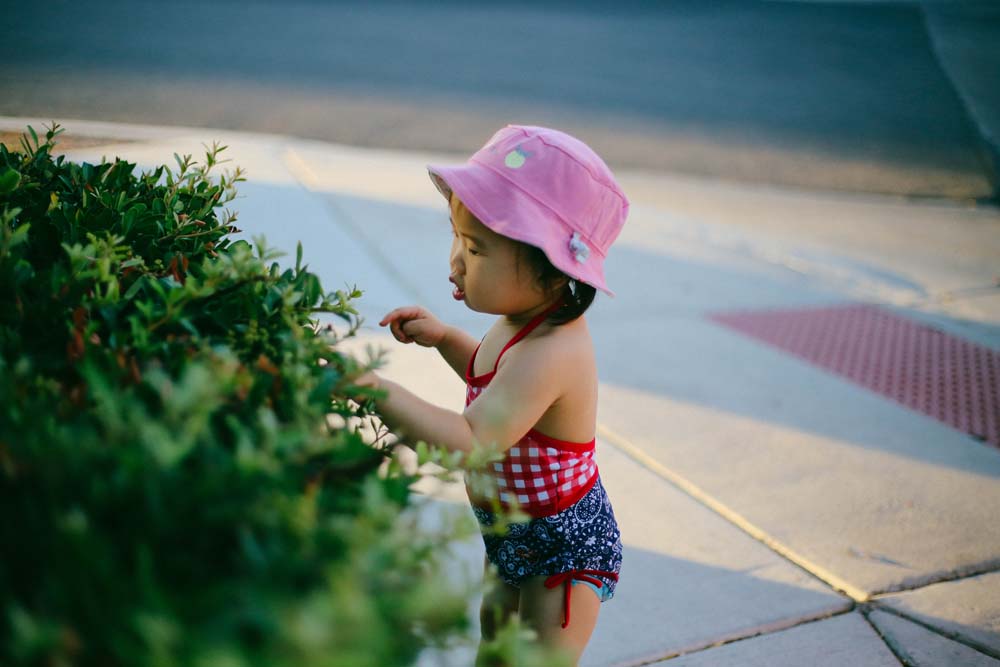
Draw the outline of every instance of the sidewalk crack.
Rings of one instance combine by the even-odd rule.
[[[427,299],[416,288],[413,282],[397,270],[393,261],[384,253],[375,240],[368,236],[349,214],[337,205],[332,195],[319,192],[317,186],[319,181],[307,163],[292,149],[286,147],[282,157],[286,167],[302,188],[321,198],[333,221],[350,234],[365,250],[377,265],[379,270],[389,277],[400,290],[411,300],[418,303],[426,303]]]
[[[859,603],[868,601],[870,595],[867,591],[860,589],[838,575],[806,557],[775,538],[740,514],[680,475],[671,470],[641,449],[599,422],[597,427],[598,433],[612,445],[637,462],[734,525],[788,561],[824,583],[835,591]]]
[[[937,627],[923,620],[892,607],[873,602],[866,605],[862,608],[862,613],[868,621],[867,615],[874,610],[889,613],[909,622],[913,623],[941,637],[965,646],[994,659],[1000,659],[1000,651],[957,633]],[[905,654],[901,661],[908,667],[912,664],[907,660]],[[893,652],[897,653],[891,642],[885,641]]]

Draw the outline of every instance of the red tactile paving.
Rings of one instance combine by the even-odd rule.
[[[777,347],[993,445],[1000,448],[1000,353],[917,322],[896,315],[880,307],[868,304],[849,304],[841,306],[803,309],[729,312],[709,315],[711,320]]]

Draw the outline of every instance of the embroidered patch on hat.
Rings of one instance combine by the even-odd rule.
[[[506,155],[505,160],[505,165],[512,169],[518,169],[524,165],[527,158],[531,156],[531,153],[525,151],[519,146]]]
[[[569,247],[577,262],[582,263],[586,262],[590,254],[590,249],[581,239],[578,232],[574,232],[569,242]]]

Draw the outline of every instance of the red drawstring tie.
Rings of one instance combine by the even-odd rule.
[[[570,607],[572,584],[573,579],[587,582],[599,587],[603,586],[605,583],[589,575],[595,575],[604,576],[612,579],[618,582],[618,575],[612,572],[601,571],[597,570],[578,570],[565,572],[550,576],[545,580],[544,585],[548,588],[554,588],[565,583],[565,596],[564,600],[565,614],[565,620],[561,627],[566,629],[570,620]]]

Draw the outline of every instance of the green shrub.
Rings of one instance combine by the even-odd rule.
[[[235,215],[216,211],[234,197],[241,170],[211,179],[223,145],[209,149],[203,166],[177,155],[178,172],[163,166],[140,174],[125,160],[80,165],[51,154],[59,128],[55,123],[41,140],[30,127],[19,153],[0,146],[0,502],[0,665],[351,665],[410,665],[423,645],[442,642],[467,628],[466,593],[449,589],[441,570],[449,536],[416,531],[406,514],[413,477],[383,466],[388,447],[367,443],[351,425],[370,413],[346,401],[350,378],[373,366],[336,351],[337,332],[314,322],[315,313],[329,313],[347,322],[351,336],[360,322],[351,301],[361,295],[356,289],[324,293],[318,278],[303,267],[301,246],[294,268],[281,270],[262,239],[233,242]]]

